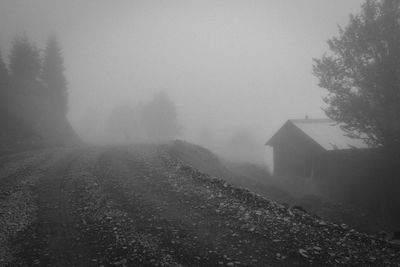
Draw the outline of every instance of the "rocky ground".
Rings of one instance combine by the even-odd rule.
[[[294,266],[329,266],[348,265],[371,266],[400,266],[400,247],[387,241],[356,232],[345,225],[333,224],[295,208],[289,208],[261,197],[246,190],[235,188],[224,181],[200,172],[174,157],[167,146],[146,145],[127,148],[88,148],[40,150],[0,156],[0,266]]]

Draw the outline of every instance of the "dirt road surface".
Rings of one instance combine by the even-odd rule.
[[[372,266],[396,266],[400,264],[400,250],[398,246],[389,242],[358,233],[344,225],[335,225],[316,217],[262,198],[248,191],[232,187],[223,181],[199,172],[173,157],[168,151],[168,146],[143,145],[126,148],[89,148],[51,149],[24,152],[0,157],[0,266],[292,266],[323,266],[349,265]]]

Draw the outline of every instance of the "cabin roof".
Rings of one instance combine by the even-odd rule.
[[[368,146],[362,139],[354,138],[349,137],[345,131],[341,128],[339,124],[329,119],[293,119],[288,121],[284,124],[290,123],[300,130],[325,150],[329,151],[334,150],[359,149],[368,148]],[[273,146],[274,142],[273,139],[280,135],[280,131],[285,127],[282,127],[266,144]]]

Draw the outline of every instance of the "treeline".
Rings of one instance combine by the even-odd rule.
[[[53,145],[68,145],[77,142],[77,138],[66,118],[68,97],[67,82],[64,73],[63,60],[60,47],[55,36],[50,36],[45,48],[41,51],[24,35],[15,37],[12,44],[7,64],[4,57],[0,56],[0,133],[1,149],[20,149]]]
[[[164,91],[154,95],[153,99],[144,105],[140,105],[133,107],[126,105],[119,106],[112,110],[107,122],[106,129],[106,133],[109,141],[113,142],[122,143],[158,142],[168,141],[177,138],[181,133],[181,127],[178,121],[178,116],[175,105]]]

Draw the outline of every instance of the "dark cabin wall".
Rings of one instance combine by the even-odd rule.
[[[274,175],[282,178],[286,177],[295,181],[297,177],[306,180],[314,184],[320,193],[342,203],[349,203],[366,209],[374,212],[380,209],[377,191],[380,187],[379,183],[380,179],[380,169],[378,162],[379,157],[367,150],[349,150],[321,151],[307,144],[307,141],[294,138],[284,143],[281,143],[273,148],[274,156]],[[311,175],[311,169],[313,169],[313,173]]]
[[[339,203],[347,204],[378,216],[387,215],[387,221],[396,225],[397,229],[400,225],[400,216],[397,212],[400,208],[400,179],[395,183],[391,184],[392,188],[398,188],[398,193],[382,196],[386,189],[382,183],[385,173],[385,158],[379,148],[367,149],[325,150],[313,140],[289,121],[266,143],[273,147],[274,161],[274,175],[281,178],[287,188],[297,194],[311,194],[316,193],[321,194],[331,200],[335,200]],[[386,199],[388,205],[382,206],[382,199]]]
[[[325,161],[325,154],[323,149],[297,128],[291,124],[287,124],[280,130],[279,137],[275,138],[273,146],[274,162],[274,174],[277,176],[286,176],[305,177],[318,176],[321,171]]]
[[[278,177],[299,178],[312,178],[315,185],[321,189],[326,194],[338,199],[348,202],[365,202],[365,196],[374,191],[374,187],[376,187],[376,178],[377,174],[376,161],[371,155],[371,150],[365,149],[357,149],[337,150],[327,151],[289,121],[269,140],[269,145],[273,146],[274,164],[274,175]]]

